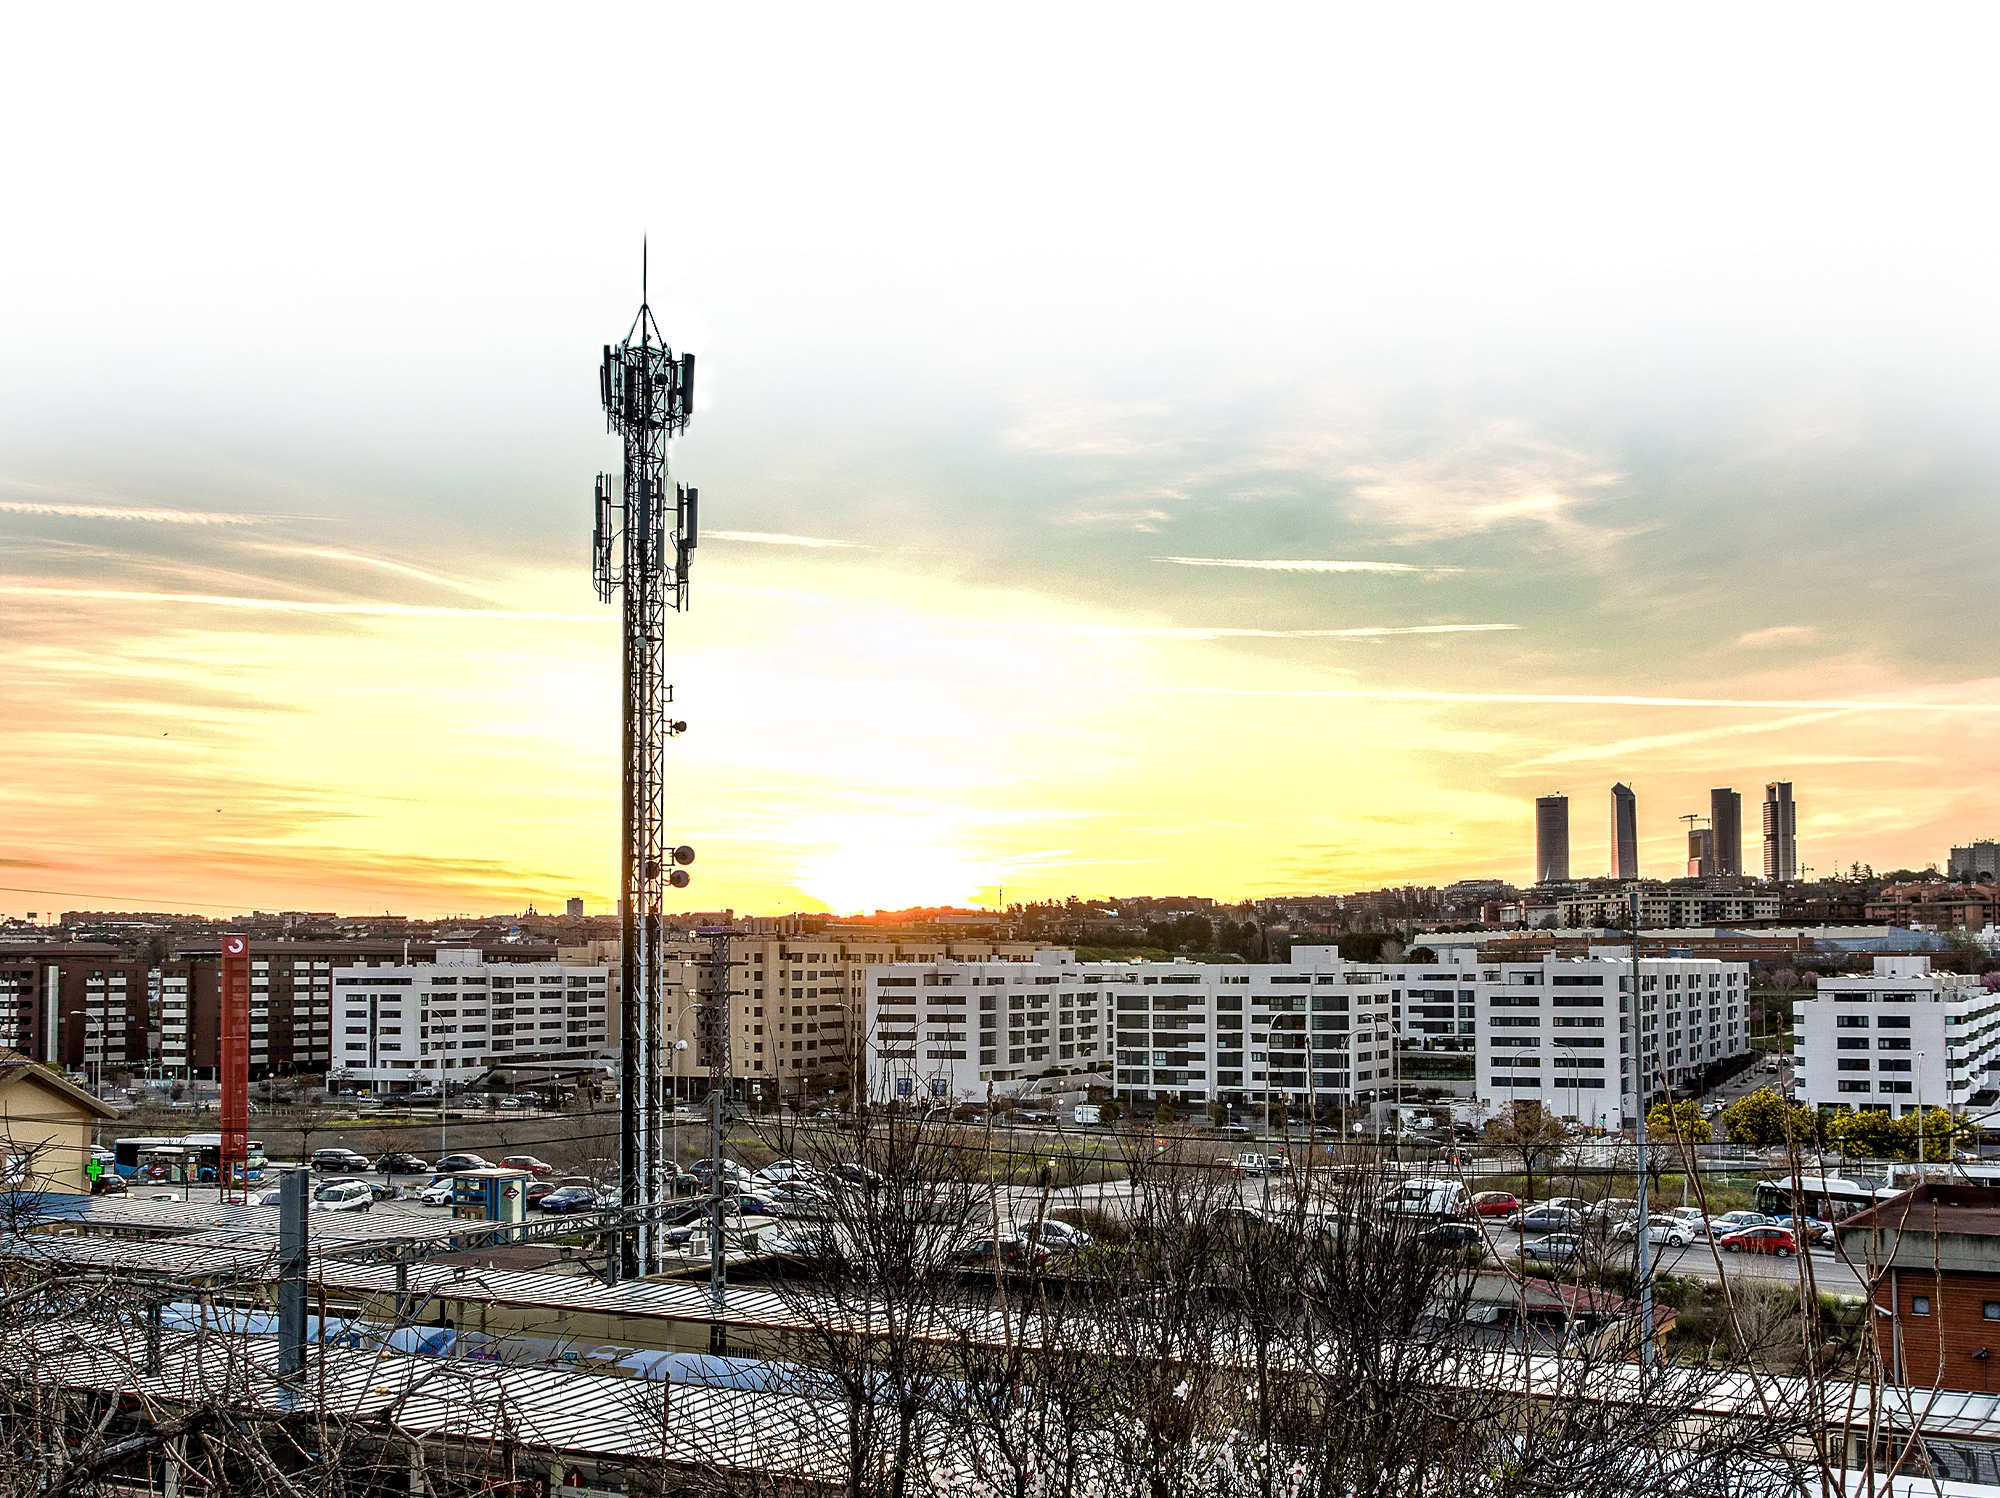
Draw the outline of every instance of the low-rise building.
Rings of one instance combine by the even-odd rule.
[[[1901,1114],[1923,1106],[1963,1109],[1994,1089],[1991,1073],[2000,1062],[2000,995],[1963,975],[1932,971],[1928,956],[1876,956],[1870,974],[1821,977],[1815,993],[1794,1003],[1795,1071],[1802,1100],[1819,1107],[1880,1108]]]
[[[1992,1364],[2000,1355],[2000,1189],[1969,1184],[1928,1183],[1841,1221],[1837,1230],[1842,1251],[1873,1289],[1890,1381],[1920,1387],[1995,1392],[2000,1383]]]
[[[95,1123],[118,1116],[116,1111],[47,1068],[16,1054],[0,1054],[0,1188],[12,1192],[52,1191],[81,1193],[90,1190],[85,1168],[90,1158]]]

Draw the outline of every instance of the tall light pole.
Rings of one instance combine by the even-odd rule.
[[[657,1206],[662,1198],[662,1013],[666,993],[664,891],[687,886],[693,849],[670,844],[666,834],[665,766],[667,743],[686,726],[672,718],[673,691],[666,679],[666,615],[687,607],[691,558],[697,542],[697,491],[668,481],[670,439],[685,432],[693,407],[694,356],[668,348],[648,306],[642,260],[642,304],[622,344],[604,347],[599,388],[609,427],[623,439],[623,479],[600,474],[595,487],[594,581],[602,601],[623,590],[621,927],[622,995],[620,1137],[620,1205],[628,1211]],[[659,1225],[647,1219],[625,1241],[621,1268],[630,1276],[653,1271]]]
[[[1641,1333],[1640,1364],[1643,1373],[1652,1367],[1654,1318],[1651,1278],[1650,1210],[1648,1186],[1646,1122],[1647,1106],[1646,1051],[1643,1009],[1639,927],[1640,899],[1637,888],[1631,892],[1632,1007],[1635,1041],[1635,1077],[1637,1084],[1637,1111],[1635,1115],[1637,1236],[1637,1274],[1639,1285]]]

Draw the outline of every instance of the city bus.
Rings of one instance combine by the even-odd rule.
[[[122,1178],[175,1182],[216,1182],[219,1176],[221,1139],[218,1133],[202,1133],[178,1137],[128,1137],[113,1142],[113,1170]],[[250,1140],[247,1145],[247,1179],[251,1182],[261,1181],[266,1165],[262,1141]]]
[[[1894,1187],[1872,1187],[1840,1176],[1801,1176],[1795,1182],[1790,1178],[1758,1181],[1752,1203],[1755,1211],[1771,1217],[1788,1217],[1792,1214],[1795,1184],[1799,1202],[1806,1214],[1823,1222],[1834,1223],[1901,1193]]]

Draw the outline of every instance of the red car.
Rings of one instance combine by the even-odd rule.
[[[549,1175],[554,1171],[552,1166],[531,1155],[521,1154],[503,1157],[498,1163],[503,1168],[525,1170],[537,1176]]]
[[[1514,1194],[1500,1191],[1490,1191],[1476,1194],[1471,1198],[1470,1205],[1474,1215],[1482,1217],[1508,1216],[1521,1209],[1522,1203]]]
[[[1718,1240],[1718,1247],[1731,1252],[1766,1253],[1782,1257],[1790,1256],[1798,1251],[1797,1241],[1789,1229],[1775,1226],[1754,1226],[1725,1235]]]

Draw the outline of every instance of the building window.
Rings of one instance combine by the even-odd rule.
[[[1983,1318],[1990,1321],[2000,1321],[2000,1301],[1986,1301],[1983,1305]]]
[[[1911,1314],[1918,1316],[1928,1316],[1931,1312],[1931,1304],[1929,1296],[1916,1296],[1912,1298],[1911,1309]]]

